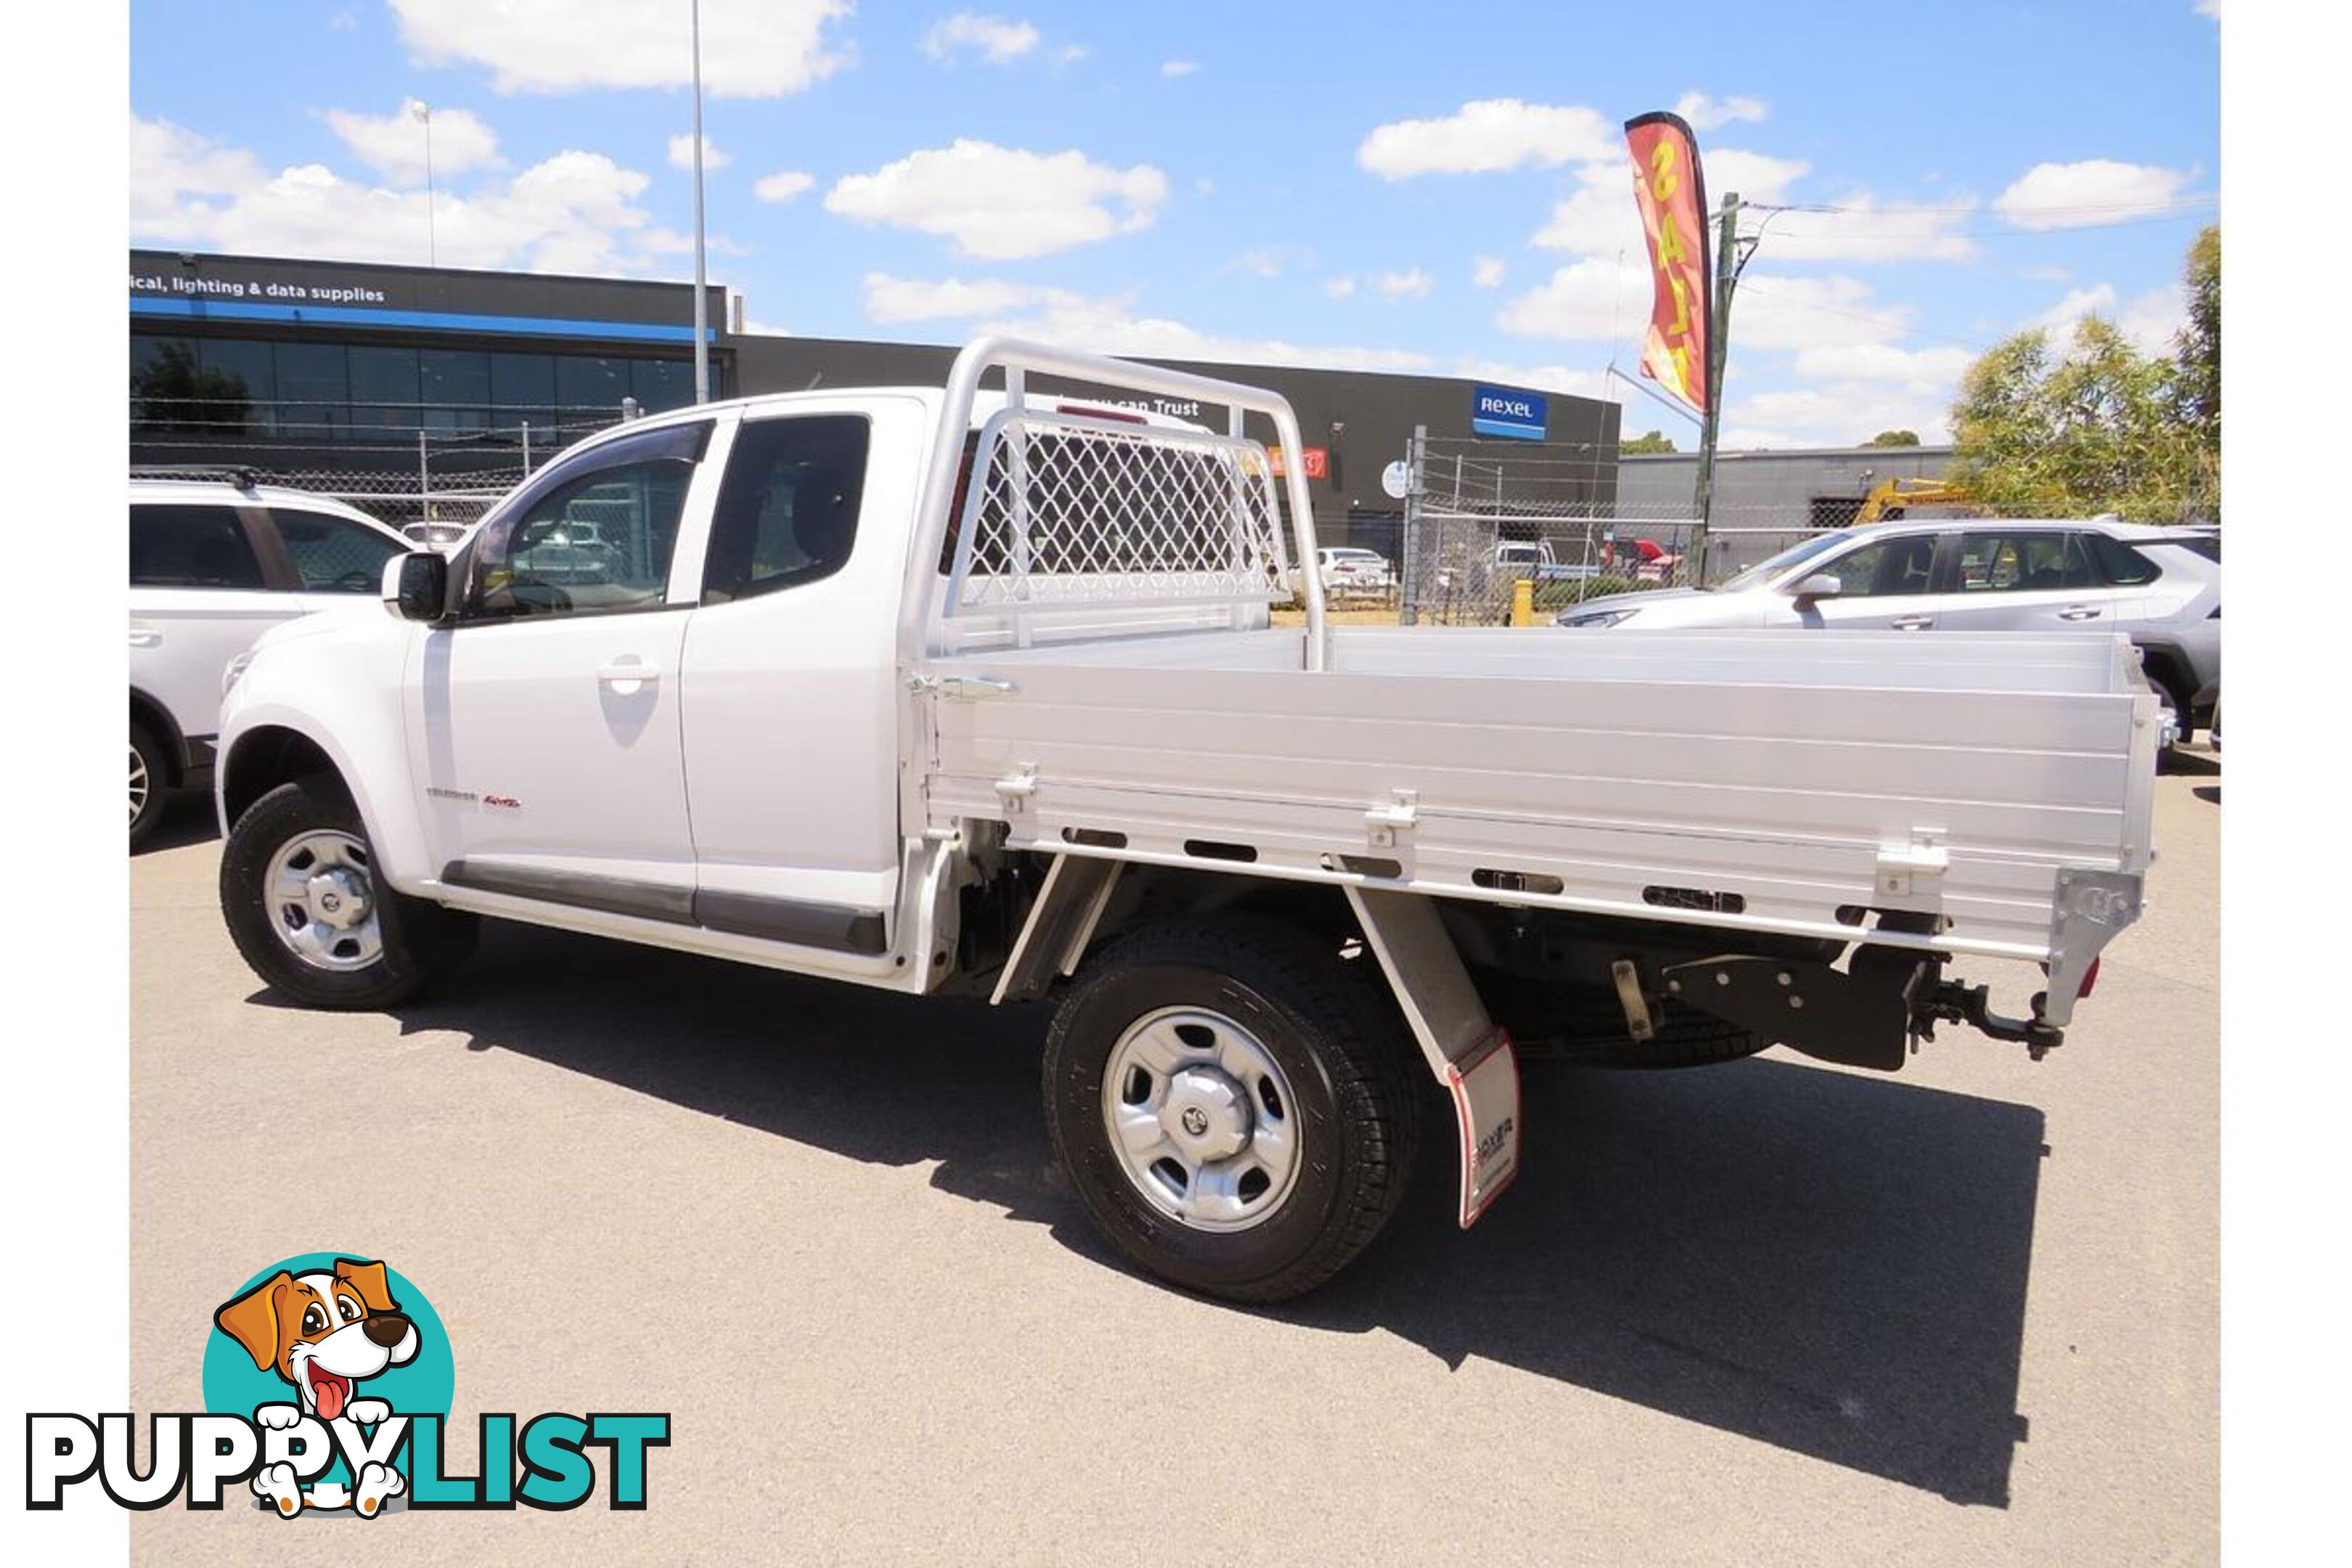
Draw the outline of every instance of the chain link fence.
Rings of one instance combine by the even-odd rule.
[[[1420,437],[1407,460],[1412,476],[1399,551],[1400,620],[1408,625],[1499,626],[1511,624],[1525,583],[1530,609],[1538,622],[1589,599],[1690,584],[1695,579],[1698,521],[1693,512],[1650,506],[1628,512],[1614,500],[1616,448],[1529,443],[1524,450],[1490,441]],[[1825,530],[1777,506],[1718,506],[1707,532],[1706,581],[1716,584]]]
[[[131,470],[138,477],[216,479],[231,472],[250,482],[294,489],[343,501],[416,537],[440,542],[462,531],[563,447],[593,432],[638,415],[633,399],[616,406],[549,407],[536,419],[492,425],[484,411],[433,405],[250,404],[242,399],[163,398],[134,395],[131,410]]]

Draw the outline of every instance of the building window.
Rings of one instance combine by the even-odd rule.
[[[419,357],[425,427],[436,431],[478,430],[488,427],[492,398],[490,356],[480,351],[430,349],[420,351]]]
[[[692,387],[692,364],[690,361],[657,360],[639,360],[632,367],[633,392],[643,410],[650,414],[689,405],[694,400]]]
[[[308,438],[347,437],[350,428],[348,351],[342,344],[282,342],[274,346],[279,427],[285,435]]]
[[[212,428],[268,432],[275,429],[276,379],[272,347],[267,341],[205,339],[198,345],[203,366],[220,400],[215,411],[220,417]]]
[[[500,352],[490,354],[490,384],[494,424],[511,430],[528,423],[534,430],[551,433],[556,424],[556,373],[553,354]]]
[[[353,347],[349,352],[350,392],[354,426],[374,430],[414,430],[418,423],[420,388],[417,350],[404,348]]]
[[[561,355],[556,360],[557,398],[568,424],[593,428],[617,419],[623,398],[631,395],[629,362],[617,356]]]

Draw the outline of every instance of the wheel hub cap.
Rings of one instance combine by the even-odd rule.
[[[1289,1084],[1277,1060],[1249,1029],[1226,1015],[1199,1008],[1166,1008],[1139,1018],[1115,1043],[1106,1065],[1102,1110],[1112,1150],[1130,1183],[1153,1208],[1188,1226],[1211,1232],[1244,1230],[1272,1217],[1290,1194],[1299,1169],[1300,1127]]]
[[[272,856],[263,878],[263,895],[277,938],[304,964],[329,971],[352,971],[373,964],[383,953],[382,932],[373,894],[371,860],[366,846],[354,835],[323,828],[293,836]]]

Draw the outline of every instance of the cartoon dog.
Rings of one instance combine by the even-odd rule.
[[[257,1369],[271,1371],[299,1392],[299,1404],[260,1405],[253,1416],[264,1428],[292,1428],[308,1414],[323,1422],[375,1426],[393,1413],[382,1399],[354,1397],[356,1384],[415,1358],[419,1342],[416,1327],[392,1299],[383,1262],[337,1258],[331,1271],[292,1275],[283,1269],[215,1311],[215,1323],[250,1354]],[[303,1507],[344,1507],[344,1489],[331,1483],[304,1491],[290,1462],[264,1466],[252,1479],[252,1490],[289,1519]],[[348,1500],[362,1517],[374,1517],[385,1500],[404,1490],[404,1479],[387,1464],[369,1463],[362,1468]]]

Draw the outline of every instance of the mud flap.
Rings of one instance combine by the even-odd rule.
[[[1459,1224],[1467,1230],[1518,1173],[1519,1165],[1519,1084],[1514,1052],[1507,1032],[1498,1026],[1462,1061],[1447,1063],[1446,1079],[1455,1105],[1462,1148]]]
[[[1480,1217],[1519,1172],[1522,1116],[1516,1058],[1507,1034],[1493,1022],[1433,906],[1423,896],[1350,887],[1346,889],[1366,935],[1367,945],[1379,962],[1434,1077],[1453,1099],[1460,1139],[1460,1225],[1466,1229]]]

